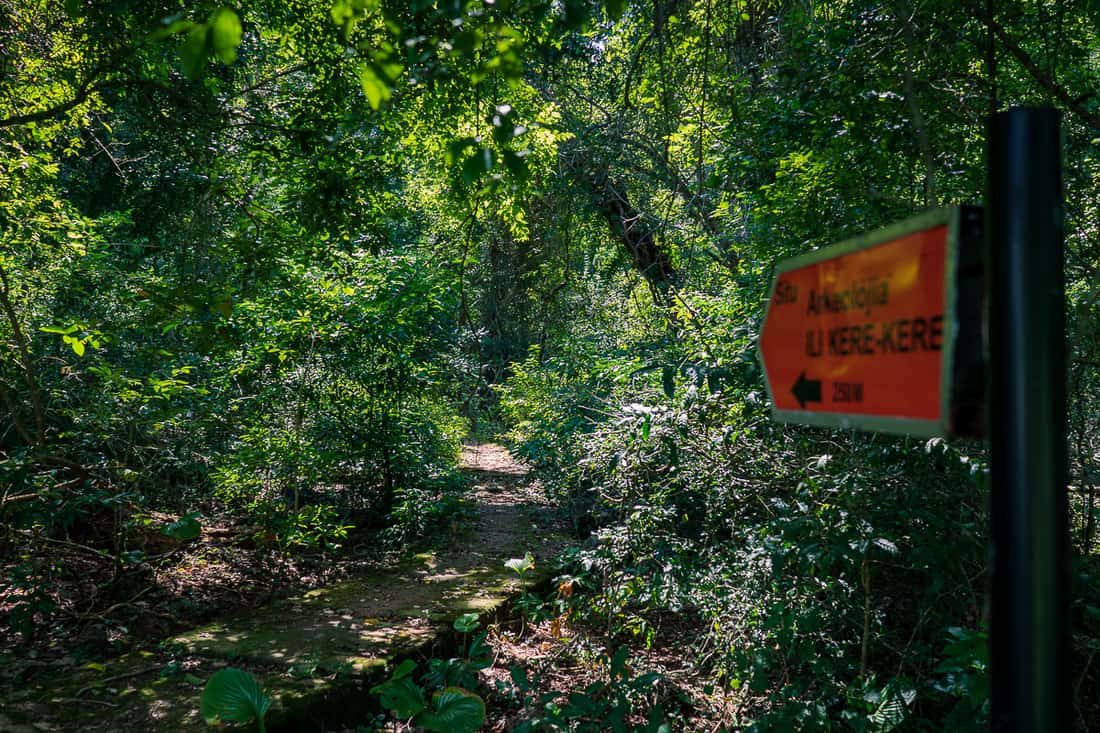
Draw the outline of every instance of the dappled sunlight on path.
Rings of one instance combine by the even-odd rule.
[[[255,610],[247,616],[221,621],[165,640],[158,649],[129,654],[98,669],[84,669],[51,687],[44,681],[13,694],[1,718],[0,731],[31,730],[22,724],[43,723],[57,730],[204,730],[198,713],[199,681],[226,664],[247,668],[261,678],[275,700],[268,730],[319,730],[347,723],[363,705],[363,688],[380,678],[395,660],[427,651],[444,640],[455,617],[468,611],[494,615],[517,593],[540,577],[539,571],[521,581],[503,563],[531,551],[540,572],[565,543],[554,513],[527,472],[501,445],[473,444],[464,447],[462,466],[472,480],[468,518],[453,529],[438,551],[418,554],[390,569],[323,588]],[[184,675],[160,675],[161,665],[172,665]]]

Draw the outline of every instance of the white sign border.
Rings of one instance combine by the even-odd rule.
[[[962,207],[953,206],[934,209],[897,223],[777,263],[757,344],[757,352],[762,368],[773,419],[779,422],[845,429],[860,429],[875,432],[905,434],[917,437],[950,436],[951,404],[955,350],[958,336],[956,281],[959,251],[958,243]],[[761,344],[763,331],[772,307],[779,278],[783,273],[873,247],[924,230],[947,224],[948,228],[944,280],[944,337],[941,361],[941,391],[940,420],[933,420],[848,413],[777,409]]]

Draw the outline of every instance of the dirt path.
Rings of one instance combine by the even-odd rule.
[[[496,444],[469,444],[464,447],[461,466],[473,479],[472,500],[475,506],[469,540],[472,551],[495,554],[499,548],[520,547],[526,539],[539,536],[549,529],[554,533],[561,530],[538,483],[528,478],[528,469],[515,461],[504,447]],[[547,546],[542,549],[544,553],[554,548]]]
[[[537,486],[500,445],[467,445],[462,464],[473,480],[468,521],[453,529],[442,550],[418,555],[396,567],[323,588],[257,609],[248,615],[211,624],[165,640],[155,649],[135,652],[100,666],[82,668],[56,679],[37,678],[19,690],[0,690],[0,732],[58,730],[109,731],[204,730],[197,708],[202,682],[215,670],[228,664],[249,669],[263,681],[275,701],[268,730],[319,730],[353,722],[357,714],[366,716],[373,702],[363,691],[383,676],[395,660],[425,654],[449,642],[449,623],[458,615],[472,611],[492,616],[523,588],[519,578],[503,564],[530,551],[536,557],[536,571],[522,581],[526,585],[541,579],[547,562],[564,547],[561,530]]]

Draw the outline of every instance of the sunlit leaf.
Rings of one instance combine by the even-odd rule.
[[[390,85],[378,72],[374,64],[365,62],[360,69],[360,83],[372,109],[377,110],[392,97],[392,89]]]
[[[521,576],[534,568],[535,564],[534,556],[528,551],[523,558],[512,558],[505,562],[505,567],[511,569]]]
[[[45,333],[49,333],[65,335],[69,335],[79,330],[80,326],[76,325],[72,325],[64,328],[56,326],[47,326],[39,328],[39,331]]]
[[[209,36],[213,54],[225,64],[229,64],[236,60],[238,47],[243,37],[243,29],[239,18],[233,10],[223,7],[214,12],[209,21]]]

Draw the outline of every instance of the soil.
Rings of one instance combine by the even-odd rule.
[[[322,586],[383,565],[385,558],[378,553],[355,552],[346,556],[317,552],[285,553],[257,539],[257,529],[227,517],[203,517],[201,535],[195,540],[132,564],[118,566],[106,551],[72,540],[40,540],[23,549],[24,556],[0,562],[0,583],[8,580],[30,552],[35,589],[50,610],[36,612],[28,634],[9,624],[0,625],[0,661],[36,660],[37,665],[71,657],[78,661],[102,660],[151,643],[210,620],[260,606],[271,601]],[[32,597],[26,589],[0,584],[0,619],[9,614],[17,603]]]
[[[0,558],[0,620],[9,614],[19,602],[30,598],[30,592],[7,583],[32,552],[31,573],[40,599],[50,609],[36,613],[27,635],[10,624],[0,624],[0,660],[34,659],[43,664],[76,653],[79,658],[94,661],[148,645],[211,620],[237,614],[270,602],[391,566],[397,557],[380,551],[374,537],[362,537],[363,543],[347,552],[284,552],[270,545],[261,529],[228,517],[202,517],[202,534],[195,540],[130,565],[118,566],[105,550],[70,539],[33,541],[22,549],[21,557]],[[515,461],[504,447],[493,444],[467,444],[463,450],[461,466],[474,481],[466,500],[473,509],[473,528],[454,523],[442,536],[424,538],[424,549],[445,544],[464,531],[488,546],[511,544],[529,525],[521,507],[547,506],[537,483],[526,479],[527,469]],[[145,511],[145,516],[171,520],[170,516]],[[110,535],[107,529],[95,534]]]
[[[645,729],[650,712],[659,705],[672,731],[711,733],[737,729],[737,712],[743,704],[739,692],[713,682],[696,667],[692,650],[700,637],[690,618],[669,618],[649,646],[639,638],[608,639],[604,632],[563,616],[525,625],[521,631],[511,628],[494,628],[487,640],[495,651],[494,665],[481,673],[487,696],[488,718],[483,731],[498,733],[514,730],[522,723],[545,714],[546,702],[565,707],[573,696],[604,700],[615,693],[609,670],[609,658],[624,645],[630,652],[625,676],[630,680],[652,672],[660,676],[645,693],[630,693],[632,708],[626,722],[640,730]],[[570,730],[597,731],[605,729],[608,721],[584,716],[573,720]],[[514,686],[514,669],[523,670],[532,687],[525,693]]]
[[[389,638],[416,641],[434,634],[443,615],[497,607],[509,587],[502,560],[536,545],[540,563],[563,546],[556,519],[539,488],[501,445],[471,444],[464,448],[462,466],[473,484],[466,497],[467,511],[432,537],[437,550],[403,560],[353,548],[346,553],[283,554],[263,545],[252,528],[204,517],[202,536],[119,572],[102,552],[73,540],[39,544],[49,555],[35,560],[42,597],[57,608],[39,613],[29,637],[6,630],[0,640],[0,699],[20,700],[26,723],[49,717],[55,730],[70,729],[32,689],[56,689],[56,680],[94,675],[110,683],[103,688],[70,690],[68,701],[101,706],[114,717],[103,730],[156,730],[183,706],[194,709],[198,691],[190,688],[183,703],[159,699],[181,695],[164,684],[166,671],[193,684],[229,659],[268,680],[299,675],[305,666],[314,687],[339,666],[343,674],[360,662],[367,671],[398,647]],[[26,596],[16,587],[0,588],[0,601],[9,608]],[[249,639],[265,649],[278,648],[277,661],[248,653]],[[143,695],[154,699],[136,714],[125,700]],[[335,651],[333,660],[323,659],[326,644],[344,650],[350,644],[360,652]],[[216,618],[217,624],[179,634]],[[221,648],[221,639],[231,639],[233,647]],[[124,661],[141,656],[140,664]]]

